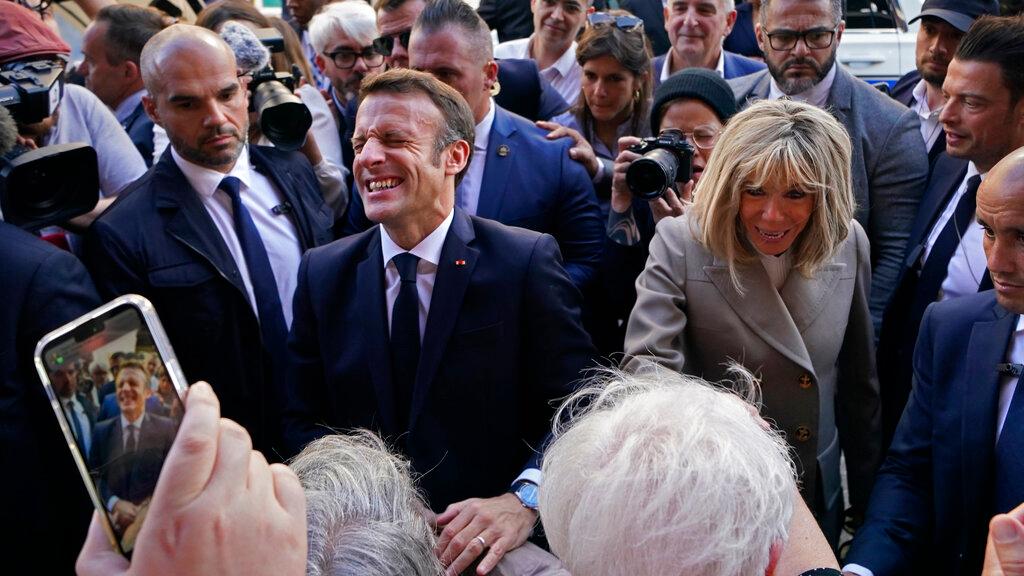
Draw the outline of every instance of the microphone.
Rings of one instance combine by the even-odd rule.
[[[220,36],[235,54],[238,68],[245,74],[264,69],[270,62],[270,52],[261,42],[254,32],[244,25],[229,21],[222,26]]]
[[[1024,365],[1013,363],[1001,363],[997,365],[997,371],[1001,374],[1019,377],[1024,371]]]
[[[17,147],[18,128],[15,121],[6,107],[0,105],[0,156],[5,156]]]

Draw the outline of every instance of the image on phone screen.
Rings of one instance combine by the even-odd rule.
[[[161,349],[169,350],[151,306],[140,297],[145,306],[130,302],[111,305],[44,339],[40,355],[49,383],[48,392],[70,442],[77,448],[79,468],[88,470],[87,486],[96,506],[106,514],[108,530],[124,554],[130,555],[143,522],[164,461],[172,444],[183,414],[183,407],[176,382],[180,381]],[[159,335],[155,337],[151,326],[155,321]]]

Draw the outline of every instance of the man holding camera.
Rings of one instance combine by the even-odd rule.
[[[0,2],[0,69],[5,73],[21,72],[35,78],[37,84],[47,89],[25,91],[26,82],[17,87],[4,79],[4,92],[17,92],[19,102],[10,107],[20,134],[19,144],[29,149],[72,142],[83,142],[96,149],[101,200],[93,211],[72,220],[73,225],[86,227],[112,202],[113,198],[147,170],[144,161],[110,110],[88,90],[75,85],[64,85],[63,70],[71,50],[58,34],[42,22],[38,14],[13,2]],[[55,90],[62,95],[55,104],[51,94]]]
[[[278,458],[274,449],[280,430],[278,410],[283,401],[282,374],[296,273],[302,251],[330,240],[331,214],[322,201],[313,169],[301,153],[247,144],[248,122],[246,88],[238,77],[234,54],[217,34],[191,25],[174,25],[153,37],[142,52],[141,69],[149,95],[142,100],[147,112],[167,133],[172,145],[148,173],[129,188],[130,194],[97,220],[89,235],[86,256],[101,293],[108,297],[134,292],[148,297],[160,313],[186,376],[209,381],[223,401],[225,414],[245,426],[268,459]]]

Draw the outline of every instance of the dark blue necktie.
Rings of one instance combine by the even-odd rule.
[[[416,278],[416,269],[420,258],[410,253],[403,253],[392,257],[400,277],[400,289],[393,306],[390,336],[392,377],[395,396],[396,415],[403,428],[407,427],[420,351],[419,316],[419,305]]]
[[[946,224],[932,247],[921,271],[918,286],[918,293],[925,307],[937,299],[942,284],[947,276],[949,263],[969,225],[975,213],[977,191],[981,181],[981,177],[976,175],[969,179],[966,190],[957,205],[952,216]]]
[[[286,349],[287,329],[276,280],[263,242],[249,212],[242,202],[240,196],[240,179],[229,175],[220,182],[220,189],[226,192],[231,199],[235,229],[246,262],[253,291],[264,345],[271,355],[275,366],[282,365]]]
[[[996,447],[995,456],[995,513],[1006,513],[1024,502],[1024,384],[1022,375],[1018,380],[1016,389],[1010,403]]]

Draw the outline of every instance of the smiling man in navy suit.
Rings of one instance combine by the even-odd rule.
[[[410,460],[442,530],[437,552],[454,575],[482,556],[478,574],[487,573],[506,552],[524,543],[536,521],[537,458],[553,414],[552,400],[566,396],[595,352],[580,322],[579,295],[562,266],[556,242],[549,236],[472,216],[455,206],[455,189],[470,162],[474,137],[473,116],[460,94],[426,73],[396,68],[363,83],[354,136],[354,174],[368,217],[380,225],[307,253],[300,267],[289,346],[291,395],[286,431],[292,451],[335,429],[371,428],[396,445]]]

